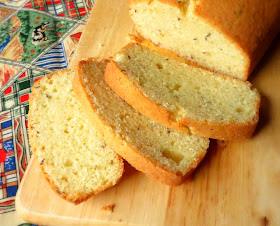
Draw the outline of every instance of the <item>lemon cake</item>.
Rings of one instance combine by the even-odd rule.
[[[106,68],[105,79],[108,84],[118,95],[143,114],[168,127],[180,130],[180,126],[187,127],[194,134],[216,139],[233,140],[244,139],[251,136],[257,124],[259,116],[260,96],[257,90],[253,88],[250,83],[204,70],[197,67],[176,61],[148,48],[135,43],[131,43],[124,47],[111,61]]]
[[[30,138],[30,144],[33,152],[40,163],[41,168],[52,187],[55,192],[68,201],[78,204],[86,200],[91,196],[100,192],[116,184],[120,179],[123,173],[123,159],[113,151],[96,131],[89,126],[89,122],[79,102],[75,96],[72,87],[72,82],[75,73],[67,69],[57,71],[52,74],[46,76],[33,84],[30,100],[30,108],[28,116],[29,121],[29,125],[28,129]]]
[[[138,170],[143,172],[148,176],[170,185],[179,185],[192,172],[203,158],[209,145],[209,139],[173,130],[163,126],[146,117],[134,109],[117,95],[107,84],[104,79],[104,73],[106,65],[106,61],[97,61],[94,59],[79,61],[77,72],[73,82],[73,89],[92,122],[92,126],[96,127],[104,136],[105,141],[119,154],[133,166]]]
[[[260,0],[225,0],[221,2],[213,0],[131,0],[129,4],[131,18],[134,22],[136,31],[145,39],[149,40],[163,48],[168,49],[181,56],[196,62],[200,65],[214,71],[240,79],[246,80],[253,69],[266,50],[273,39],[280,30],[280,0],[258,1]]]

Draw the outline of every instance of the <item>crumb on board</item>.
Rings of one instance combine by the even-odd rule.
[[[112,204],[104,206],[102,208],[103,211],[107,211],[112,213],[114,210],[115,204]]]

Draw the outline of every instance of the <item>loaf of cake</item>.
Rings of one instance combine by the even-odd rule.
[[[187,128],[194,134],[215,139],[234,140],[249,138],[253,133],[259,118],[260,96],[257,90],[253,88],[250,83],[204,70],[194,66],[186,64],[160,54],[155,51],[136,43],[131,43],[124,47],[111,61],[106,68],[105,79],[109,86],[122,98],[140,112],[152,119],[170,128],[182,131],[182,127]]]
[[[107,84],[104,79],[104,73],[106,65],[106,61],[96,61],[95,59],[81,60],[78,66],[76,75],[73,82],[73,89],[85,110],[93,126],[104,135],[104,139],[111,147],[134,167],[138,170],[143,172],[150,177],[170,185],[179,185],[192,172],[203,158],[206,153],[209,143],[209,139],[170,129],[157,123],[138,112],[118,96]]]
[[[227,75],[244,80],[246,80],[253,69],[266,50],[273,39],[280,30],[280,0],[269,0],[265,1],[253,0],[227,0],[221,1],[209,0],[133,0],[129,2],[130,14],[134,22],[137,33],[145,39],[149,40],[160,47],[168,49],[181,56],[189,59],[208,69]]]
[[[100,192],[116,184],[120,179],[124,170],[123,162],[122,158],[113,151],[107,144],[99,133],[90,125],[85,113],[75,96],[72,87],[72,81],[74,77],[74,72],[67,69],[57,71],[52,74],[46,76],[33,84],[30,100],[30,108],[28,116],[29,122],[28,128],[31,148],[35,156],[40,163],[41,168],[52,187],[55,192],[68,201],[78,204],[86,200],[91,196]]]

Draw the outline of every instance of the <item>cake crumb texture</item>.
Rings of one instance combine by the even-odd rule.
[[[91,196],[100,192],[116,184],[121,178],[123,171],[123,165],[122,158],[115,153],[89,123],[87,118],[74,94],[72,87],[72,82],[74,75],[73,71],[66,69],[64,70],[59,70],[50,75],[45,76],[33,85],[32,92],[30,99],[29,122],[29,128],[30,142],[32,150],[38,160],[43,171],[47,179],[58,194],[65,199],[76,204],[86,200]]]

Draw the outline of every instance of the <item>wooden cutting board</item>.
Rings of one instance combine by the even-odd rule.
[[[214,141],[205,159],[190,179],[180,186],[176,187],[170,187],[150,179],[127,164],[125,174],[121,182],[116,186],[76,206],[63,200],[53,192],[41,173],[36,159],[32,159],[18,192],[16,200],[16,208],[20,217],[29,222],[47,225],[78,225],[99,224],[154,225],[257,225],[265,226],[270,225],[280,225],[280,38],[278,37],[250,79],[262,94],[262,99],[260,115],[260,122],[253,138],[247,141],[216,144]],[[72,69],[76,66],[79,59],[83,57],[103,57],[113,54],[128,41],[127,34],[133,30],[133,26],[128,14],[127,0],[114,1],[110,0],[97,0],[94,7],[72,63]],[[102,210],[106,205],[115,205],[113,212]]]

